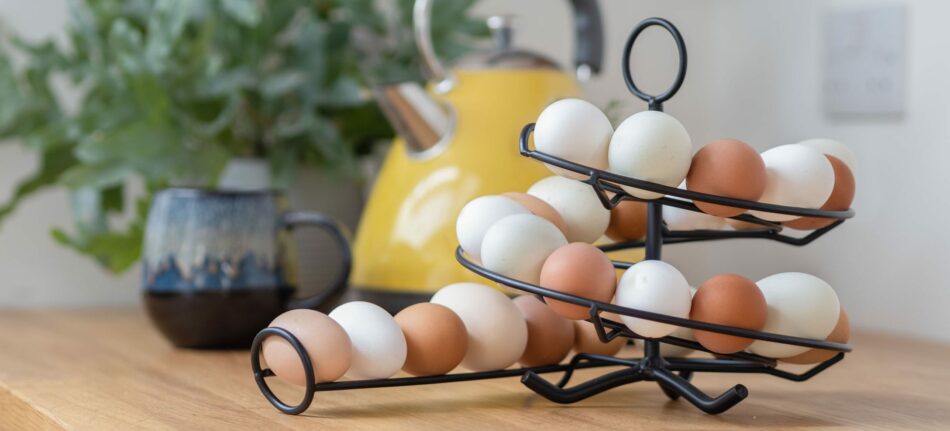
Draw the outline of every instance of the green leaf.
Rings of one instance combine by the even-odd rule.
[[[259,5],[256,0],[220,0],[221,5],[223,10],[233,19],[244,25],[254,27],[261,21],[261,13]]]
[[[66,171],[76,165],[77,161],[73,155],[70,148],[60,147],[52,147],[41,154],[40,169],[27,179],[17,185],[11,199],[0,207],[0,221],[13,212],[22,200],[43,189],[56,184],[62,172]]]
[[[108,42],[109,48],[121,68],[130,73],[138,73],[144,70],[145,66],[145,62],[142,56],[143,44],[142,37],[142,33],[134,27],[125,19],[118,19],[112,23],[108,36]]]
[[[167,61],[170,56],[174,46],[183,32],[190,7],[187,0],[157,0],[148,21],[147,30],[147,39],[145,49],[145,59],[151,70],[155,73],[162,73],[168,65]]]
[[[133,172],[131,167],[113,161],[99,164],[90,164],[76,165],[66,170],[62,174],[59,180],[59,183],[72,189],[88,188],[95,189],[101,189],[118,186],[124,182]]]
[[[141,225],[137,223],[124,232],[90,234],[86,237],[76,236],[71,236],[61,229],[55,227],[51,232],[52,238],[60,244],[71,248],[80,253],[91,256],[100,264],[113,273],[122,273],[132,267],[141,258],[141,247],[144,231]]]

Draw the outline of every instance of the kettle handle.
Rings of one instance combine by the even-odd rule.
[[[576,74],[581,81],[586,80],[589,76],[600,72],[602,64],[604,43],[602,21],[598,5],[596,0],[571,0],[574,17],[574,28],[576,41],[575,60]],[[416,44],[422,58],[422,63],[425,75],[436,81],[435,91],[443,92],[447,91],[454,85],[454,81],[436,55],[431,37],[431,12],[433,0],[416,0],[413,9],[413,29]]]

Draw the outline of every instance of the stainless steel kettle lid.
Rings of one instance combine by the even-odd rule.
[[[574,56],[575,72],[579,80],[585,81],[593,74],[599,73],[602,64],[604,39],[600,13],[596,0],[571,0],[574,13],[574,25],[576,44]],[[493,50],[469,58],[461,63],[464,68],[556,68],[558,64],[544,56],[536,53],[511,48],[512,31],[511,18],[507,16],[493,16],[488,19],[488,24],[494,35],[495,45]],[[447,92],[454,84],[452,78],[436,55],[431,38],[431,16],[432,0],[416,0],[413,11],[414,32],[417,46],[420,52],[424,71],[428,77],[436,81],[435,90],[439,92]]]

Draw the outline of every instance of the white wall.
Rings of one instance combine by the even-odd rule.
[[[950,340],[950,312],[950,290],[942,266],[950,254],[950,233],[941,229],[939,218],[950,206],[942,193],[950,183],[950,174],[941,169],[950,152],[950,80],[950,31],[945,24],[950,4],[940,0],[890,1],[908,4],[907,110],[901,119],[839,120],[827,118],[822,111],[820,72],[820,20],[826,11],[870,2],[805,0],[633,1],[603,0],[608,43],[605,73],[585,87],[590,99],[602,105],[613,99],[626,101],[627,114],[645,107],[625,91],[619,69],[622,43],[632,26],[642,18],[657,15],[671,19],[681,29],[689,47],[689,73],[680,94],[665,107],[688,127],[696,145],[727,135],[742,139],[762,149],[810,137],[827,136],[849,143],[859,159],[856,218],[807,248],[796,248],[778,244],[742,240],[667,248],[666,256],[695,283],[720,272],[736,272],[755,278],[782,271],[799,270],[816,274],[834,285],[856,326]],[[132,302],[137,294],[137,272],[115,280],[78,257],[53,245],[47,234],[48,225],[69,225],[63,193],[49,192],[27,204],[0,229],[0,271],[5,281],[0,290],[0,304],[78,304]],[[483,0],[478,6],[481,13],[503,12],[516,14],[517,44],[541,51],[567,65],[573,40],[566,26],[569,19],[567,2]],[[646,88],[664,87],[674,68],[674,57],[667,37],[658,31],[644,34],[644,44],[636,49],[634,64]],[[62,1],[0,2],[0,17],[31,33],[55,32],[63,21]],[[11,180],[27,172],[33,159],[13,146],[0,146],[0,197],[8,194]]]

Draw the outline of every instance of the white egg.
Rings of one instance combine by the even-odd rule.
[[[610,220],[610,211],[604,208],[592,187],[584,183],[559,176],[551,176],[542,179],[530,187],[527,193],[541,199],[553,207],[563,218],[567,226],[567,241],[572,242],[579,242],[592,243],[601,237],[606,230]]]
[[[646,260],[635,264],[625,271],[620,280],[614,302],[620,306],[682,318],[688,318],[691,306],[691,298],[690,287],[684,276],[673,265],[657,260]],[[659,338],[670,334],[676,330],[676,326],[628,316],[620,316],[625,324],[634,332],[647,338]]]
[[[807,146],[827,155],[835,157],[842,161],[851,171],[853,175],[856,171],[856,158],[851,149],[842,143],[836,140],[824,138],[816,138],[802,141],[797,144]]]
[[[690,136],[682,124],[672,116],[658,111],[643,111],[628,117],[616,130],[611,139],[608,150],[609,170],[620,175],[674,187],[683,181],[688,173],[692,157],[692,146]],[[623,187],[627,192],[643,199],[654,199],[662,197],[662,194],[642,190],[631,187]]]
[[[454,311],[462,320],[468,333],[468,348],[460,366],[473,371],[486,371],[506,368],[519,359],[525,350],[528,336],[527,326],[523,316],[517,306],[502,293],[490,287],[475,283],[456,283],[444,287],[435,293],[430,302],[442,305]]]
[[[468,255],[476,259],[480,259],[481,245],[485,234],[492,224],[507,216],[517,214],[530,214],[529,210],[511,199],[496,195],[488,195],[473,199],[463,207],[456,220],[456,231],[459,244]]]
[[[594,105],[584,100],[571,98],[557,101],[546,107],[537,120],[534,132],[535,148],[539,151],[593,168],[607,170],[607,149],[613,130],[611,123],[604,113]],[[555,173],[580,180],[586,176],[574,172],[547,165]]]
[[[663,357],[683,357],[687,356],[694,351],[693,349],[664,343],[660,343],[660,352]],[[696,341],[692,329],[683,327],[677,327],[669,336],[691,341]],[[690,291],[691,297],[694,296],[697,289],[694,287],[690,286]]]
[[[763,332],[802,337],[823,340],[831,333],[837,323],[840,310],[839,300],[835,292],[829,284],[815,276],[798,272],[786,272],[764,278],[756,283],[764,295],[768,306],[768,316]],[[747,349],[753,353],[772,358],[781,358],[793,356],[809,350],[809,348],[757,340]]]
[[[759,201],[764,203],[816,209],[821,207],[832,193],[835,181],[834,171],[831,164],[823,154],[812,148],[795,144],[777,146],[761,154],[766,167],[767,175],[765,191]],[[756,211],[749,211],[749,213],[763,219],[774,221],[788,221],[798,218],[798,216]]]
[[[354,301],[339,305],[328,316],[342,326],[350,339],[352,348],[352,363],[345,376],[354,379],[381,379],[390,377],[400,370],[404,364],[407,353],[407,344],[401,329],[390,314],[377,305],[362,301]]]
[[[541,269],[546,259],[557,249],[568,244],[562,232],[553,224],[542,217],[531,214],[516,214],[504,218],[494,223],[487,231],[482,244],[481,255],[482,264],[487,269],[518,280],[538,285]]]

